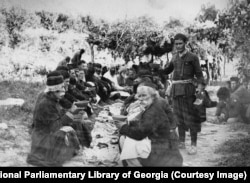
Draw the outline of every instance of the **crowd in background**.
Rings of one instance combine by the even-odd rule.
[[[163,68],[159,65],[151,62],[135,64],[130,67],[126,65],[112,65],[108,67],[98,63],[87,62],[81,59],[84,49],[80,50],[73,55],[72,59],[68,56],[59,63],[56,69],[47,75],[46,90],[41,92],[38,96],[33,118],[33,127],[31,151],[27,160],[30,164],[45,166],[59,165],[76,155],[81,147],[89,147],[92,139],[90,133],[91,129],[81,122],[74,126],[75,114],[79,113],[77,103],[84,101],[86,105],[83,110],[87,118],[91,118],[94,114],[93,110],[94,106],[109,104],[115,101],[123,101],[123,107],[120,114],[128,116],[128,123],[120,128],[120,147],[122,156],[128,166],[181,166],[183,159],[178,149],[185,149],[185,132],[190,131],[191,143],[188,153],[192,155],[197,154],[197,133],[201,131],[201,125],[206,119],[206,108],[217,107],[216,114],[219,121],[227,121],[232,118],[246,122],[250,120],[250,88],[246,77],[240,85],[238,77],[232,77],[227,87],[222,87],[217,91],[218,101],[212,101],[205,87],[209,83],[204,77],[203,70],[196,55],[186,50],[187,36],[178,33],[175,37],[175,44],[178,54],[174,55],[171,62]],[[220,73],[214,59],[212,66],[212,79],[216,79]],[[171,73],[171,83],[169,78]]]

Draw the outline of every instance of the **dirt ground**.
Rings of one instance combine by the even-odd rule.
[[[244,137],[250,132],[240,131],[235,131],[231,128],[232,124],[218,124],[214,123],[215,115],[214,117],[215,108],[207,109],[207,121],[202,124],[202,130],[200,134],[199,132],[197,145],[198,149],[198,153],[195,155],[188,155],[186,150],[181,150],[184,160],[184,166],[199,167],[207,167],[214,166],[218,165],[218,161],[222,156],[226,156],[226,154],[221,154],[216,152],[216,149],[222,145],[226,141],[233,138]],[[12,120],[8,121],[4,120],[0,120],[0,122],[8,124],[8,129],[4,130],[0,130],[0,166],[10,166],[14,167],[23,166],[31,166],[26,163],[26,158],[28,153],[30,149],[30,137],[29,130],[27,127],[20,125],[20,121],[16,120]],[[109,145],[109,147],[100,149],[95,147],[91,149],[86,149],[81,151],[80,154],[75,157],[70,161],[65,163],[64,167],[65,166],[83,167],[84,166],[121,166],[121,164],[116,162],[119,158],[118,145]],[[102,126],[97,127],[92,133],[94,139],[97,144],[98,140],[104,142],[109,143],[110,139],[116,137],[108,129],[110,126],[106,127]],[[98,129],[102,129],[103,127],[107,130],[102,133],[106,135],[106,137],[102,139],[95,139],[95,137],[98,133]],[[212,99],[216,100],[215,94],[218,87],[208,87],[207,89],[209,92]],[[186,144],[187,148],[190,144],[190,136],[187,132],[187,137]],[[96,125],[98,126],[98,122]],[[110,127],[113,128],[114,126]]]

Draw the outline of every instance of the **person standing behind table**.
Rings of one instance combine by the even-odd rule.
[[[84,49],[79,50],[81,51],[76,52],[71,60],[71,62],[74,66],[74,68],[77,68],[79,63],[81,60],[82,54],[86,52],[85,51]]]
[[[168,74],[173,72],[173,82],[171,92],[173,99],[173,111],[177,118],[178,123],[179,141],[179,148],[185,149],[185,135],[186,131],[190,130],[191,140],[191,146],[189,150],[188,149],[189,154],[197,154],[197,134],[200,130],[200,124],[196,116],[196,111],[195,107],[193,103],[195,100],[195,91],[196,91],[194,83],[193,85],[193,80],[195,76],[198,84],[203,82],[204,80],[201,67],[199,61],[198,57],[194,54],[186,50],[185,46],[188,40],[188,38],[184,35],[179,33],[175,36],[174,40],[177,53],[178,54],[174,55],[169,65],[163,70],[163,74]]]

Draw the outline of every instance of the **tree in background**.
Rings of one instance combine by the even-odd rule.
[[[203,40],[208,40],[211,44],[213,43],[217,46],[218,50],[224,57],[224,75],[225,73],[225,65],[231,61],[236,57],[241,59],[238,65],[238,70],[239,74],[243,74],[248,71],[245,68],[249,67],[250,53],[250,9],[249,0],[230,0],[228,8],[220,12],[212,5],[207,6],[203,6],[199,15],[197,18],[200,22],[212,21],[216,25],[215,27],[205,28],[189,27],[189,33],[196,37],[196,41],[203,42]]]
[[[0,9],[1,14],[3,15],[6,29],[8,34],[9,40],[9,44],[11,48],[15,48],[16,45],[20,42],[21,42],[21,33],[23,29],[23,25],[25,21],[26,13],[27,12],[23,9],[17,7],[13,7],[9,9],[4,8]]]

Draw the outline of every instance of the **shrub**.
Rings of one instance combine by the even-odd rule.
[[[46,35],[41,35],[40,38],[41,42],[40,40],[40,50],[43,52],[47,52],[51,51],[51,46],[52,42],[56,39],[54,36]]]
[[[25,21],[26,15],[26,11],[23,9],[15,7],[13,7],[9,10],[5,8],[1,9],[2,16],[3,14],[5,18],[5,23],[6,29],[8,33],[9,39],[9,43],[11,48],[15,48],[15,47],[21,40],[21,36],[20,32],[22,31],[23,25]]]
[[[48,74],[48,72],[49,72],[45,66],[41,66],[37,68],[33,71],[36,73],[36,74],[44,76]]]
[[[55,16],[53,13],[49,12],[42,10],[44,11],[39,11],[34,13],[40,18],[40,23],[44,28],[48,30],[52,30],[54,29],[53,24],[54,24]]]

